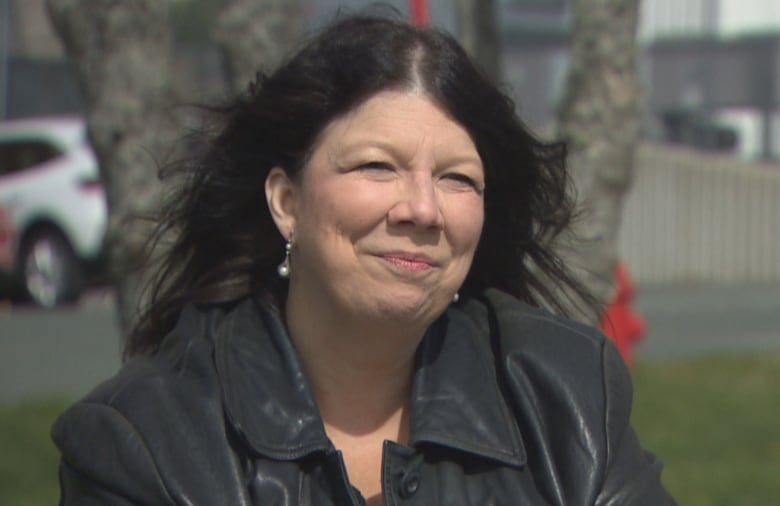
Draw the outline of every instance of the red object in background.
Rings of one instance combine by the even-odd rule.
[[[410,6],[411,20],[413,25],[418,26],[427,26],[429,23],[429,18],[428,11],[427,0],[410,0]]]
[[[615,267],[614,276],[615,294],[606,308],[600,323],[600,329],[615,342],[625,362],[631,367],[633,361],[633,349],[643,336],[646,329],[645,321],[631,306],[635,293],[635,288],[631,281],[625,264],[618,262]]]
[[[0,271],[12,271],[15,263],[14,253],[15,245],[15,233],[9,212],[0,207]]]

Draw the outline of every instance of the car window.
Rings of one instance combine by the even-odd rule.
[[[0,176],[11,174],[45,162],[55,158],[62,154],[58,148],[45,141],[31,140],[25,140],[21,141],[0,141]]]

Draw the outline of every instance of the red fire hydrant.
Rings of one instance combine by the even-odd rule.
[[[631,367],[633,361],[633,350],[644,335],[646,328],[645,322],[641,315],[636,312],[631,305],[635,295],[635,288],[630,279],[626,265],[619,261],[614,268],[614,283],[615,291],[613,297],[607,306],[600,322],[600,329],[614,341],[625,362]]]

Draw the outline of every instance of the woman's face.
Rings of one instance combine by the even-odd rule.
[[[299,181],[293,182],[278,168],[271,172],[266,185],[270,208],[283,235],[294,229],[289,296],[308,305],[322,304],[337,312],[370,317],[409,319],[409,323],[429,323],[445,309],[467,275],[481,233],[484,216],[483,196],[485,184],[482,162],[467,131],[421,93],[386,91],[374,95],[355,109],[331,122],[321,133]]]

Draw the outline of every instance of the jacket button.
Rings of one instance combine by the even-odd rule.
[[[405,474],[400,485],[399,490],[399,495],[404,499],[408,499],[412,497],[418,489],[419,483],[419,473],[415,471]]]

